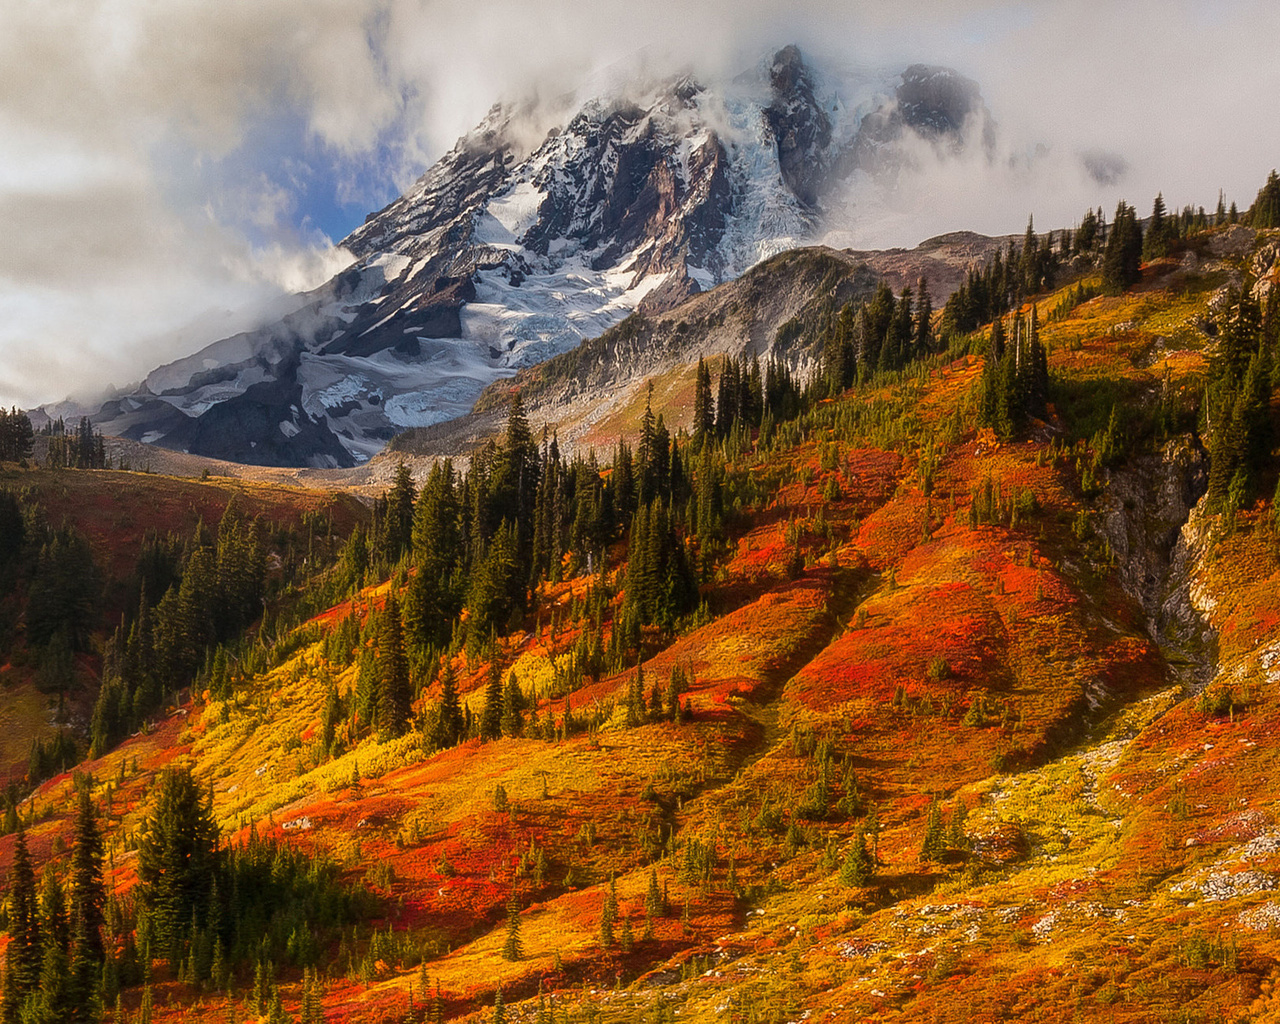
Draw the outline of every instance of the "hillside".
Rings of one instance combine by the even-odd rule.
[[[253,657],[197,667],[192,699],[41,787],[15,808],[35,864],[66,865],[79,792],[88,792],[106,839],[108,964],[122,1006],[109,1019],[403,1021],[1159,1020],[1271,1019],[1280,968],[1276,724],[1280,717],[1280,549],[1275,501],[1275,233],[1187,222],[1115,289],[1086,254],[1054,275],[1024,260],[993,318],[980,316],[971,274],[954,305],[924,324],[891,295],[880,331],[874,285],[853,255],[811,250],[787,255],[678,309],[629,322],[528,374],[465,475],[399,476],[364,531],[318,556],[308,587],[335,600],[298,605]],[[35,489],[46,512],[61,498],[104,557],[149,524],[190,531],[177,510],[221,516],[227,482],[12,469],[0,486]],[[217,877],[260,900],[214,888],[167,917],[145,866],[170,821],[157,813],[183,769],[228,852]],[[604,398],[564,455],[537,437],[538,413],[573,393]],[[755,322],[763,345],[791,337],[797,374],[762,355],[760,377],[730,344]],[[625,415],[592,369],[605,353],[636,376]],[[240,485],[245,499],[283,514],[320,495]],[[0,870],[12,867],[17,837],[0,837]]]
[[[407,429],[389,445],[390,459],[411,455],[454,456],[468,452],[501,427],[512,388],[521,390],[531,422],[554,430],[564,447],[604,447],[636,431],[649,384],[653,384],[652,407],[673,428],[689,427],[692,415],[693,372],[698,358],[777,358],[805,373],[815,366],[820,354],[813,343],[830,309],[868,299],[883,280],[897,293],[926,281],[932,303],[943,304],[962,283],[967,269],[1002,249],[1011,239],[958,233],[926,241],[914,249],[862,252],[816,247],[794,249],[765,260],[736,279],[690,298],[668,310],[640,310],[621,323],[572,349],[486,388],[469,414],[431,427]]]

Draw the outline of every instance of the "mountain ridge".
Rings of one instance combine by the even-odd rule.
[[[785,47],[739,85],[710,88],[683,75],[650,87],[639,98],[621,92],[580,102],[540,141],[530,141],[519,105],[497,106],[400,197],[370,217],[342,243],[356,262],[299,301],[300,308],[278,321],[215,343],[153,372],[134,392],[116,397],[96,411],[93,421],[107,433],[209,456],[267,465],[350,466],[372,457],[397,431],[463,415],[484,386],[596,336],[639,307],[658,312],[736,276],[762,259],[819,235],[828,194],[865,173],[891,175],[899,162],[893,155],[909,135],[954,152],[984,141],[995,128],[975,83],[945,69],[913,65],[891,80],[839,79],[811,67],[795,47]]]

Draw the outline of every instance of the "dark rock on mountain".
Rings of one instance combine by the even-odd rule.
[[[296,299],[294,312],[153,371],[139,388],[102,406],[92,418],[104,432],[210,456],[273,465],[340,466],[365,461],[397,431],[434,424],[466,413],[485,386],[601,335],[638,308],[651,317],[676,307],[777,253],[822,236],[825,198],[854,171],[893,167],[897,144],[911,132],[954,150],[986,116],[975,83],[942,69],[912,66],[873,111],[839,99],[849,82],[809,63],[789,45],[759,67],[757,75],[709,86],[685,77],[615,89],[547,117],[531,105],[498,105],[402,196],[371,216],[342,243],[354,262],[323,286]]]

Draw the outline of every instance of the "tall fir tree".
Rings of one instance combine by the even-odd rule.
[[[15,839],[13,860],[9,876],[9,898],[8,929],[10,940],[5,953],[5,987],[0,1012],[4,1024],[20,1024],[22,1007],[28,996],[38,990],[43,959],[43,947],[40,916],[34,872],[30,861],[24,830],[20,826]]]
[[[197,782],[188,767],[171,767],[161,774],[155,807],[143,825],[138,847],[138,897],[151,917],[161,949],[176,970],[181,958],[182,947],[193,926],[203,926],[208,910],[210,892],[218,867],[218,827],[214,821],[208,793]]]
[[[508,961],[513,962],[521,960],[523,955],[523,949],[520,932],[520,905],[517,891],[513,888],[512,892],[506,907],[507,918],[506,933],[503,949],[503,958]]]
[[[480,724],[480,737],[485,740],[499,739],[502,733],[503,705],[504,692],[502,682],[502,670],[500,661],[495,651],[488,668],[484,701]]]
[[[103,934],[105,891],[102,873],[103,851],[102,840],[88,787],[80,792],[71,856],[70,887],[70,924],[72,944],[71,971],[73,1001],[77,1007],[88,1007],[94,997],[97,978],[104,960]]]
[[[711,385],[711,374],[702,356],[698,359],[695,381],[694,408],[692,430],[693,443],[696,450],[700,450],[715,431],[715,415]]]
[[[448,747],[456,745],[463,736],[464,725],[461,705],[451,659],[446,655],[440,675],[441,693],[435,732],[433,740],[437,746]]]
[[[403,735],[407,728],[412,700],[409,664],[405,648],[400,607],[393,593],[388,599],[383,615],[377,643],[378,680],[378,700],[377,719],[379,732],[386,736],[395,737]]]

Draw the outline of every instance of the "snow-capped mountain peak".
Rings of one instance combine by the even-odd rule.
[[[976,85],[952,72],[916,65],[898,76],[832,75],[813,67],[790,45],[733,81],[708,87],[687,75],[637,86],[618,85],[567,107],[548,132],[526,105],[498,105],[398,199],[373,215],[341,243],[356,260],[282,320],[222,341],[153,372],[135,392],[105,405],[95,419],[104,430],[206,455],[261,464],[347,465],[368,459],[399,429],[435,423],[465,413],[486,383],[573,347],[639,308],[664,309],[739,274],[760,260],[819,236],[828,196],[857,175],[893,173],[895,146],[908,134],[964,148],[975,122],[992,130]]]

